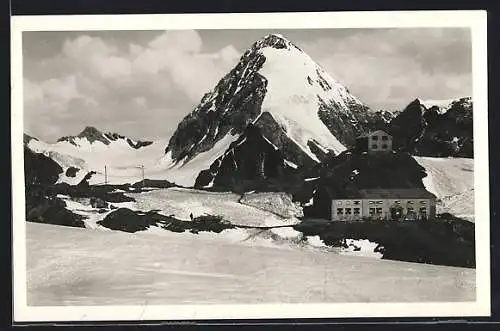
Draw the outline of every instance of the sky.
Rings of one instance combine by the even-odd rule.
[[[115,132],[137,139],[152,139],[167,138],[174,132],[182,118],[194,109],[205,93],[212,89],[225,74],[236,65],[242,53],[256,41],[269,33],[279,33],[298,46],[357,97],[373,109],[400,110],[416,98],[439,100],[472,95],[472,48],[470,30],[463,28],[400,28],[392,29],[243,30],[111,31],[89,31],[23,32],[23,88],[25,133],[51,143],[62,136],[79,134],[87,124],[106,132]]]

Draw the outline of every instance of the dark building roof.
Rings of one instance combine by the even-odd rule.
[[[386,132],[382,130],[377,130],[372,132],[370,132],[359,136],[355,139],[361,139],[366,138],[374,134],[374,133],[381,132],[388,136],[392,137],[392,135],[391,135]]]
[[[359,190],[360,195],[366,199],[384,198],[388,199],[395,198],[409,198],[407,199],[416,198],[435,198],[435,196],[423,188],[407,188],[403,189],[363,189]]]
[[[365,189],[353,190],[341,192],[334,189],[330,187],[322,187],[328,194],[332,199],[431,199],[436,198],[435,195],[423,188],[413,188],[387,189],[383,188],[371,189]]]

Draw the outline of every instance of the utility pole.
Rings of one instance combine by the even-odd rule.
[[[105,179],[105,183],[106,185],[108,181],[107,180],[107,167],[105,164],[104,169]]]
[[[142,186],[144,189],[145,185],[145,177],[144,166],[142,163],[141,165],[136,167],[137,168],[141,169],[142,175]]]
[[[141,164],[142,174],[142,185],[144,189],[145,183],[145,177],[144,170],[144,166],[145,165]]]

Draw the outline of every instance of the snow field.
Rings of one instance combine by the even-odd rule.
[[[437,207],[437,213],[448,212],[459,217],[465,217],[473,221],[474,209],[474,159],[464,158],[450,158],[420,157],[414,156],[415,160],[426,169],[427,177],[423,178],[423,183],[428,191],[435,194],[441,201]]]
[[[268,227],[271,226],[280,226],[297,224],[300,221],[296,218],[284,219],[269,212],[238,203],[240,196],[233,193],[217,193],[186,189],[170,188],[141,193],[131,193],[127,194],[136,199],[136,205],[139,210],[157,210],[161,213],[168,216],[173,215],[177,218],[183,220],[190,220],[190,213],[195,217],[207,214],[222,216],[226,220],[236,225]]]
[[[395,302],[470,301],[475,299],[475,270],[391,261],[360,257],[345,256],[318,251],[276,249],[272,247],[252,247],[199,237],[195,240],[187,240],[185,235],[173,235],[167,240],[159,240],[157,236],[138,235],[113,231],[105,232],[43,224],[26,223],[27,247],[28,304],[37,306],[82,305],[200,304],[261,303],[367,302]]]

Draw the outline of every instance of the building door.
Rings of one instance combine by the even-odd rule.
[[[390,208],[390,212],[391,220],[401,220],[403,216],[403,208],[400,206],[399,206],[395,205],[397,206],[393,206]]]
[[[423,220],[427,220],[427,208],[425,207],[421,207],[419,211],[419,219]]]

